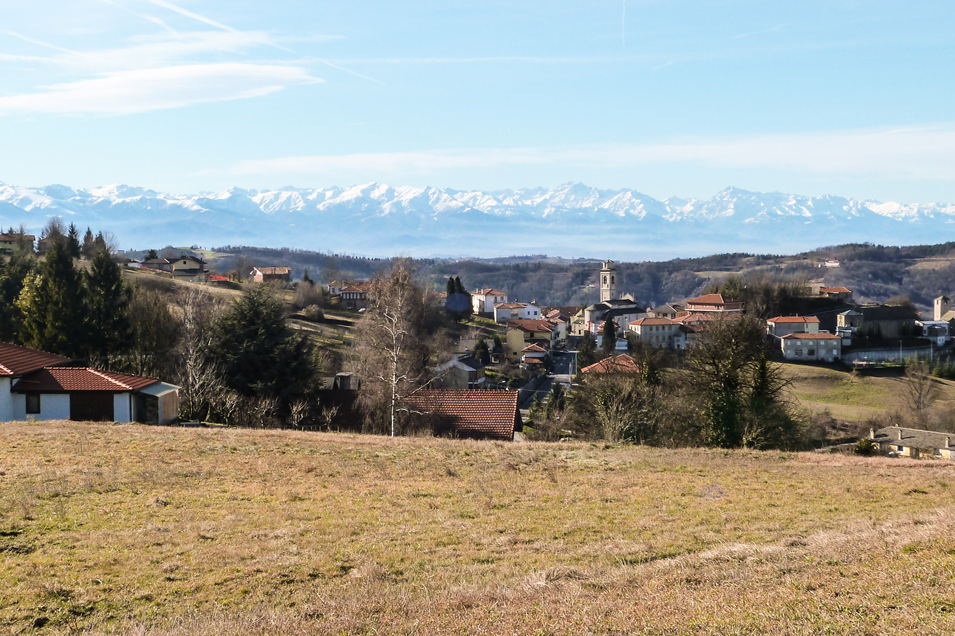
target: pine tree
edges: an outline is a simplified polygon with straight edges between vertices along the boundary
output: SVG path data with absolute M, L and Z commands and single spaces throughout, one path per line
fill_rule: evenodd
M 276 399 L 284 411 L 294 402 L 303 398 L 311 391 L 314 372 L 311 361 L 311 347 L 303 336 L 293 335 L 286 325 L 283 305 L 269 286 L 257 286 L 250 289 L 226 312 L 215 322 L 212 348 L 214 355 L 222 364 L 226 382 L 230 388 L 244 395 Z
M 95 252 L 104 251 L 108 251 L 107 243 L 102 231 L 97 233 L 94 239 Z
M 95 238 L 90 228 L 88 227 L 84 235 L 81 251 L 83 257 L 90 261 L 95 254 Z
M 86 350 L 86 321 L 83 290 L 80 274 L 76 270 L 64 244 L 60 241 L 55 243 L 47 254 L 38 276 L 28 278 L 17 302 L 21 312 L 20 341 L 26 346 L 76 358 Z
M 34 261 L 23 251 L 14 249 L 6 263 L 0 258 L 0 341 L 11 342 L 17 339 L 21 314 L 16 304 L 27 278 L 33 276 L 35 269 Z
M 158 255 L 157 250 L 153 249 L 149 249 L 145 257 L 145 260 L 153 260 L 158 259 Z
M 78 231 L 75 224 L 71 223 L 69 227 L 66 239 L 67 250 L 72 259 L 79 259 L 81 255 L 81 248 Z
M 93 258 L 90 269 L 84 276 L 87 293 L 87 310 L 89 333 L 87 340 L 90 359 L 96 364 L 107 366 L 110 356 L 114 356 L 126 350 L 131 345 L 131 329 L 127 313 L 130 295 L 130 291 L 123 279 L 121 269 L 105 251 L 99 251 Z

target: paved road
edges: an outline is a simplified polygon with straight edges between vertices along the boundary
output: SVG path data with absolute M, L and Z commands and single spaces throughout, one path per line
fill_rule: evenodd
M 522 418 L 526 420 L 527 414 L 533 403 L 535 395 L 540 395 L 545 404 L 548 396 L 555 381 L 561 383 L 566 391 L 570 389 L 572 377 L 572 366 L 576 356 L 576 351 L 557 356 L 554 356 L 554 368 L 552 372 L 548 374 L 547 378 L 534 393 L 530 394 L 520 406 Z

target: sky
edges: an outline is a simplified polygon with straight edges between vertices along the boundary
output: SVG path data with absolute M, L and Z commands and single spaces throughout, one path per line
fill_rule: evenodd
M 417 0 L 413 2 L 290 0 L 0 0 L 0 182 L 31 187 L 58 183 L 84 188 L 120 183 L 185 194 L 229 188 L 326 187 L 367 183 L 493 190 L 554 186 L 574 180 L 605 189 L 631 188 L 660 199 L 670 196 L 708 198 L 725 187 L 903 202 L 955 201 L 955 2 L 808 1 L 803 2 L 586 0 L 582 2 Z

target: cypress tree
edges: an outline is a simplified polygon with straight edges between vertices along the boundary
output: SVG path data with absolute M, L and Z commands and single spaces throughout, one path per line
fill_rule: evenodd
M 607 355 L 611 355 L 615 351 L 616 343 L 616 326 L 612 319 L 607 319 L 604 323 L 602 334 L 603 337 L 602 348 Z

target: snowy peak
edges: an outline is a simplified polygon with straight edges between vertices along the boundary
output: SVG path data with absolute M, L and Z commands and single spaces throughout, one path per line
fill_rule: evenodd
M 438 248 L 445 256 L 478 250 L 490 256 L 534 252 L 576 256 L 604 255 L 617 258 L 682 256 L 731 250 L 792 251 L 841 242 L 932 243 L 955 238 L 955 205 L 934 203 L 914 204 L 857 200 L 833 195 L 807 196 L 777 192 L 761 193 L 730 186 L 707 200 L 670 197 L 661 201 L 632 189 L 604 190 L 575 181 L 551 188 L 488 191 L 399 186 L 374 182 L 352 186 L 306 189 L 291 187 L 259 191 L 239 188 L 189 195 L 166 194 L 121 183 L 84 190 L 57 184 L 32 189 L 0 183 L 0 227 L 23 224 L 37 232 L 50 216 L 61 216 L 68 222 L 113 231 L 127 247 L 235 243 L 392 255 L 398 253 L 429 256 Z

